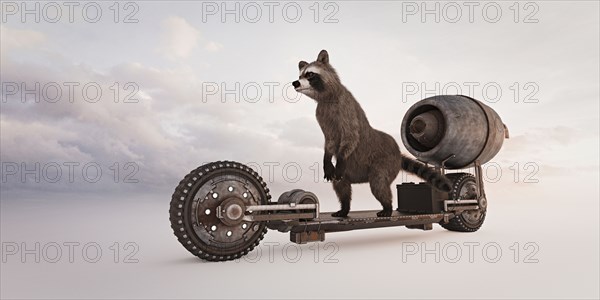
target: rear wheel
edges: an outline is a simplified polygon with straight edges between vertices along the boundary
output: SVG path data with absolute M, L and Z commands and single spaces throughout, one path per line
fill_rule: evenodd
M 250 168 L 240 163 L 227 161 L 218 161 L 201 166 L 190 173 L 179 183 L 172 197 L 170 205 L 170 222 L 175 235 L 179 241 L 188 251 L 202 259 L 212 261 L 223 261 L 235 259 L 245 255 L 256 247 L 263 238 L 267 230 L 265 222 L 252 222 L 244 220 L 247 206 L 267 204 L 271 197 L 264 181 L 258 174 Z M 256 215 L 261 212 L 248 212 Z
M 447 223 L 441 222 L 440 225 L 444 228 L 451 231 L 466 232 L 473 232 L 478 230 L 482 225 L 485 219 L 486 211 L 485 199 L 482 201 L 484 205 L 479 205 L 479 209 L 465 211 L 452 218 Z M 453 183 L 452 189 L 449 194 L 451 199 L 456 200 L 470 200 L 477 199 L 477 189 L 478 189 L 475 178 L 472 174 L 466 173 L 451 173 L 446 175 Z

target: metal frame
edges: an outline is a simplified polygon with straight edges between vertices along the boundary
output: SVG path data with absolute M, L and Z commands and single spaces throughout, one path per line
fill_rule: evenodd
M 425 230 L 430 230 L 432 223 L 445 222 L 467 210 L 473 210 L 480 209 L 485 198 L 485 191 L 483 185 L 481 164 L 477 160 L 473 165 L 475 172 L 475 177 L 477 188 L 477 199 L 456 200 L 448 199 L 443 201 L 443 211 L 439 213 L 427 214 L 413 214 L 394 211 L 391 217 L 376 217 L 377 210 L 367 211 L 354 211 L 350 213 L 348 218 L 341 218 L 333 217 L 331 212 L 319 213 L 319 202 L 308 204 L 286 203 L 276 203 L 264 205 L 251 205 L 244 208 L 245 214 L 242 220 L 251 222 L 266 221 L 268 228 L 290 233 L 290 241 L 297 243 L 303 243 L 320 241 L 324 240 L 326 232 L 334 232 L 373 228 L 400 226 Z M 440 164 L 436 169 L 443 174 L 446 174 L 445 162 L 455 156 L 451 155 Z
M 248 206 L 244 209 L 247 214 L 242 219 L 246 221 L 277 221 L 298 219 L 317 218 L 319 217 L 319 204 L 302 204 L 291 203 L 287 204 L 279 204 L 257 205 Z M 294 210 L 313 210 L 309 212 L 288 212 Z M 274 212 L 276 213 L 258 214 L 253 214 L 253 212 Z
M 455 200 L 444 200 L 444 211 L 453 211 L 476 210 L 486 206 L 482 201 L 486 201 L 484 185 L 482 175 L 483 171 L 479 160 L 477 160 L 472 164 L 474 169 L 475 174 L 474 174 L 477 187 L 477 200 L 463 200 L 459 199 Z M 449 156 L 449 157 L 442 161 L 441 168 L 439 169 L 444 175 L 448 173 L 445 172 L 445 165 L 446 161 L 456 156 L 453 154 Z M 466 205 L 468 204 L 478 204 L 476 205 Z

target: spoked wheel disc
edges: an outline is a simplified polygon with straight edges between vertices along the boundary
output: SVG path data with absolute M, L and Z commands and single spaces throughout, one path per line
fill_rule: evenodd
M 211 261 L 222 261 L 235 259 L 245 255 L 259 244 L 267 230 L 265 222 L 250 222 L 243 219 L 246 214 L 246 206 L 268 204 L 271 197 L 265 183 L 259 175 L 249 167 L 236 162 L 221 161 L 204 165 L 191 172 L 179 184 L 172 197 L 170 209 L 170 216 L 171 226 L 180 243 L 193 254 L 203 259 Z M 259 214 L 259 212 L 247 212 L 251 214 Z
M 482 225 L 485 219 L 487 204 L 486 200 L 482 198 L 481 204 L 477 210 L 468 210 L 463 212 L 451 219 L 450 219 L 448 223 L 440 223 L 441 226 L 450 231 L 469 232 L 477 231 Z M 466 173 L 453 173 L 445 175 L 454 182 L 451 192 L 449 194 L 452 200 L 470 200 L 477 199 L 477 186 L 475 178 L 472 174 Z

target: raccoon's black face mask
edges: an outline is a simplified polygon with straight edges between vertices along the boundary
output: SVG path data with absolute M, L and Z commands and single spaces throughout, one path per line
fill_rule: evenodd
M 306 95 L 318 102 L 324 98 L 329 98 L 335 91 L 340 84 L 339 79 L 334 69 L 329 64 L 329 57 L 326 50 L 322 50 L 319 55 L 316 61 L 309 63 L 302 61 L 298 65 L 300 73 L 299 79 L 292 83 L 296 91 Z
M 307 90 L 314 90 L 314 92 L 322 92 L 325 88 L 325 84 L 320 74 L 316 72 L 319 72 L 313 68 L 313 69 L 309 70 L 305 69 L 300 75 L 298 80 L 293 82 L 293 85 L 296 90 L 301 93 Z

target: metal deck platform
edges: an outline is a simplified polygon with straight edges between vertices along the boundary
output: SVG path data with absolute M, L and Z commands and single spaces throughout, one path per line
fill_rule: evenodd
M 391 217 L 377 217 L 378 210 L 370 210 L 366 211 L 351 211 L 347 218 L 333 217 L 331 212 L 320 213 L 318 218 L 310 220 L 291 220 L 275 221 L 269 222 L 269 228 L 278 230 L 282 232 L 290 232 L 290 240 L 297 243 L 303 243 L 317 241 L 323 241 L 325 232 L 335 232 L 348 231 L 362 229 L 377 228 L 399 226 L 406 226 L 409 228 L 416 228 L 424 230 L 428 230 L 432 229 L 432 224 L 440 222 L 446 217 L 446 219 L 454 217 L 454 213 L 420 214 L 411 214 L 394 211 Z

